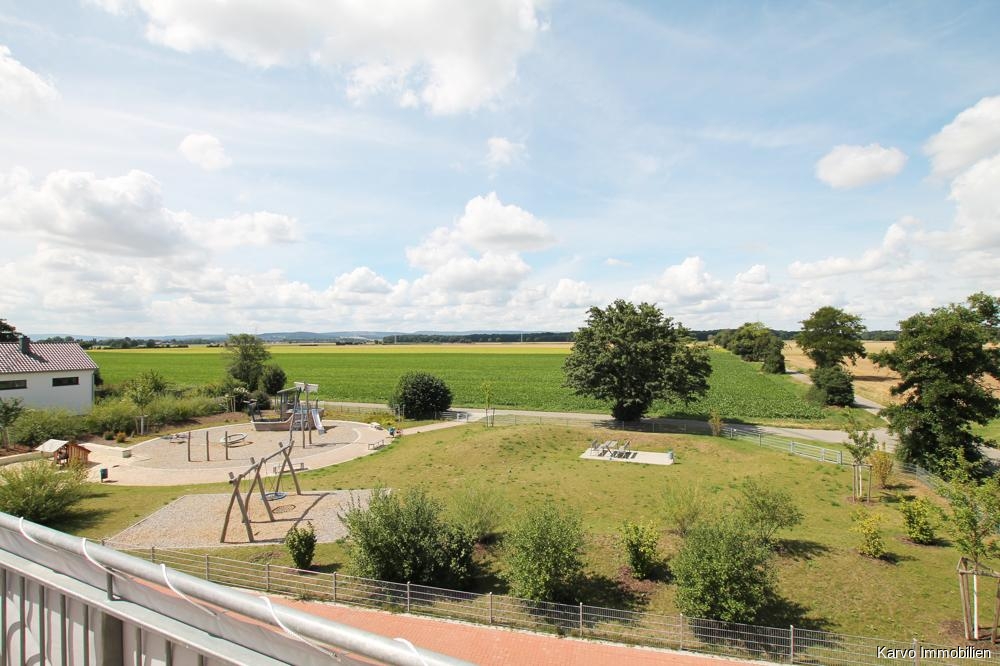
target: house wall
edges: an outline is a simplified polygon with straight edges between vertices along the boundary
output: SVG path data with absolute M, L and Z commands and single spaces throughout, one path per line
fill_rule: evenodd
M 94 391 L 93 380 L 94 372 L 90 370 L 35 373 L 12 373 L 0 375 L 0 380 L 5 381 L 25 380 L 28 386 L 24 389 L 0 390 L 0 399 L 21 398 L 25 407 L 44 408 L 63 408 L 75 413 L 89 412 L 92 407 Z M 53 386 L 52 378 L 74 377 L 79 377 L 79 384 L 68 386 Z

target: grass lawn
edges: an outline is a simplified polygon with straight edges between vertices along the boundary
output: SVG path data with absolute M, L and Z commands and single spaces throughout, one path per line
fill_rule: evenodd
M 290 380 L 319 383 L 321 399 L 356 402 L 385 402 L 401 374 L 415 369 L 430 372 L 443 378 L 453 391 L 456 406 L 483 406 L 485 397 L 482 384 L 488 381 L 492 386 L 492 402 L 496 407 L 550 411 L 609 413 L 608 404 L 576 395 L 563 385 L 562 365 L 569 350 L 566 345 L 497 345 L 331 346 L 271 345 L 273 360 L 284 368 Z M 713 410 L 729 421 L 839 428 L 843 426 L 843 410 L 821 408 L 805 399 L 807 388 L 787 377 L 761 374 L 758 364 L 744 362 L 727 351 L 711 350 L 713 370 L 708 396 L 689 405 L 655 402 L 649 415 L 684 416 L 706 419 Z M 225 373 L 225 355 L 220 348 L 203 348 L 113 351 L 99 350 L 90 352 L 107 383 L 119 383 L 152 368 L 177 385 L 195 386 L 219 380 Z M 857 417 L 864 423 L 867 417 L 862 413 Z
M 590 581 L 582 592 L 584 602 L 600 605 L 623 602 L 637 609 L 675 614 L 672 585 L 658 582 L 644 600 L 624 594 L 615 583 L 622 565 L 614 542 L 622 520 L 651 521 L 662 531 L 661 547 L 668 558 L 680 543 L 663 519 L 663 494 L 666 488 L 701 484 L 717 511 L 723 511 L 747 475 L 793 493 L 805 517 L 804 523 L 785 535 L 783 554 L 775 560 L 782 600 L 769 610 L 766 623 L 909 640 L 913 635 L 930 642 L 949 642 L 945 623 L 960 619 L 954 572 L 959 553 L 949 546 L 923 548 L 904 541 L 899 513 L 887 502 L 876 503 L 873 509 L 884 516 L 884 534 L 892 562 L 871 560 L 856 554 L 857 536 L 851 532 L 850 471 L 737 442 L 697 436 L 630 433 L 633 448 L 644 450 L 674 449 L 678 463 L 667 467 L 578 459 L 591 436 L 605 436 L 589 429 L 530 426 L 487 429 L 473 425 L 405 437 L 403 441 L 368 457 L 300 476 L 308 489 L 361 489 L 380 483 L 399 489 L 422 483 L 445 503 L 465 484 L 484 483 L 500 494 L 511 515 L 529 505 L 544 501 L 581 512 L 588 535 L 586 557 Z M 93 517 L 60 526 L 90 537 L 109 536 L 184 493 L 228 491 L 225 483 L 212 486 L 157 488 L 95 487 L 96 493 L 82 505 Z M 216 551 L 224 557 L 271 558 L 277 563 L 289 563 L 281 547 L 227 548 Z M 341 569 L 347 559 L 342 543 L 319 547 L 315 563 L 325 571 Z M 497 575 L 495 553 L 485 553 L 477 590 L 505 591 Z M 898 492 L 924 494 L 923 487 L 901 486 Z

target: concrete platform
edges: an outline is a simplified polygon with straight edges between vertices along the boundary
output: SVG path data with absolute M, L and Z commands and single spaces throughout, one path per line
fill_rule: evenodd
M 579 458 L 590 460 L 657 465 L 672 465 L 675 461 L 673 456 L 667 453 L 661 453 L 637 451 L 631 451 L 629 457 L 611 457 L 611 453 L 606 453 L 602 456 L 598 455 L 599 451 L 595 451 L 588 448 Z

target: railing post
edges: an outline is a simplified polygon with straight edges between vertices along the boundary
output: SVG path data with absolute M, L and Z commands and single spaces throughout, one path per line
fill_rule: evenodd
M 679 649 L 683 651 L 684 647 L 685 623 L 685 617 L 682 612 L 680 615 L 680 630 Z
M 334 571 L 333 576 L 333 599 L 335 603 L 337 600 L 337 573 L 338 572 Z
M 210 581 L 210 561 L 209 556 L 207 553 L 204 557 L 205 561 L 205 579 Z
M 488 592 L 489 610 L 489 624 L 492 625 L 494 621 L 493 610 L 493 592 Z
M 913 641 L 914 666 L 919 666 L 920 660 L 920 649 L 918 640 L 914 636 Z
M 579 629 L 580 635 L 582 638 L 584 631 L 584 616 L 583 603 L 579 601 Z
M 150 549 L 150 559 L 151 563 L 156 563 L 155 546 L 151 546 Z
M 794 625 L 790 625 L 789 644 L 789 655 L 790 663 L 794 664 L 795 656 L 795 629 Z
M 270 564 L 268 561 L 265 565 L 265 591 L 270 594 L 271 588 L 271 579 Z
M 406 586 L 406 612 L 408 613 L 410 612 L 411 598 L 411 584 L 408 580 Z

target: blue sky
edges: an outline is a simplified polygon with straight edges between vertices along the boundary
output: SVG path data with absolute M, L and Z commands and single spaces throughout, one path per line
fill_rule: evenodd
M 587 307 L 620 298 L 657 302 L 667 314 L 694 328 L 732 327 L 750 319 L 792 330 L 819 306 L 832 304 L 860 315 L 871 329 L 893 327 L 900 318 L 982 291 L 1000 295 L 996 266 L 1000 243 L 1000 5 L 984 3 L 628 3 L 440 0 L 300 3 L 121 0 L 40 3 L 0 1 L 0 281 L 0 315 L 24 331 L 139 335 L 291 330 L 570 330 L 584 322 Z

